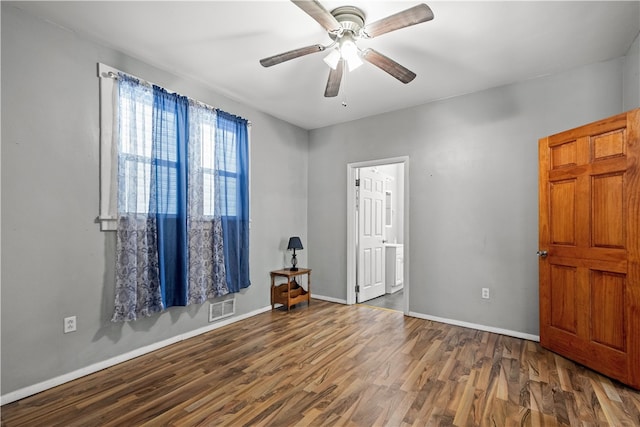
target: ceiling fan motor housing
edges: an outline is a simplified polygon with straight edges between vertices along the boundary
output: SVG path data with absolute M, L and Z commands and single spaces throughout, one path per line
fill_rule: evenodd
M 342 33 L 347 32 L 351 32 L 357 38 L 360 34 L 360 30 L 363 28 L 365 20 L 365 14 L 361 9 L 351 6 L 342 6 L 331 11 L 332 14 L 340 24 L 343 30 Z M 337 34 L 329 33 L 330 37 L 334 40 L 339 36 Z

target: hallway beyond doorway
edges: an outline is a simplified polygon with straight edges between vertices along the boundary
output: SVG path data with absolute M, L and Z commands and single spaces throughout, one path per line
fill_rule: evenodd
M 386 294 L 376 298 L 360 303 L 363 305 L 378 307 L 403 312 L 404 299 L 403 290 L 401 290 L 392 294 Z

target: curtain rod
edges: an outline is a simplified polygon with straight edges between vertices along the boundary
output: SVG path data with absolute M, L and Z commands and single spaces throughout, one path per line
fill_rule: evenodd
M 231 114 L 242 119 L 247 121 L 247 126 L 252 126 L 251 121 L 241 116 L 231 113 L 225 111 L 221 109 L 214 107 L 203 102 L 187 96 L 188 99 L 196 103 L 213 109 L 222 111 L 226 113 Z M 172 93 L 180 95 L 178 92 L 166 89 L 164 87 L 132 75 L 128 73 L 118 70 L 120 72 L 136 79 L 137 79 L 145 84 L 159 86 L 157 87 L 162 87 Z M 111 78 L 118 81 L 118 74 L 110 70 L 105 73 L 103 73 L 107 75 L 105 77 Z

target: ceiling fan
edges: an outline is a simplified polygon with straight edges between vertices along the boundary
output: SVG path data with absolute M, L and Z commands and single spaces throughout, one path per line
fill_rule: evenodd
M 433 11 L 425 4 L 420 4 L 372 23 L 365 25 L 365 15 L 361 9 L 351 6 L 345 6 L 339 7 L 329 12 L 317 0 L 290 0 L 320 24 L 328 33 L 333 42 L 326 46 L 316 44 L 296 49 L 259 60 L 261 65 L 268 67 L 303 56 L 321 51 L 330 50 L 329 55 L 323 59 L 331 67 L 325 91 L 324 97 L 334 97 L 338 94 L 344 71 L 346 67 L 350 71 L 361 65 L 364 60 L 383 70 L 403 83 L 409 83 L 416 77 L 415 73 L 384 55 L 371 48 L 360 50 L 355 43 L 360 39 L 370 39 L 390 32 L 434 19 Z

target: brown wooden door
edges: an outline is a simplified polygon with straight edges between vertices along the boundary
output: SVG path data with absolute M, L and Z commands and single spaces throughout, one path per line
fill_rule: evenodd
M 541 251 L 547 251 L 548 255 L 540 257 L 540 337 L 542 346 L 636 388 L 640 388 L 640 109 L 540 139 L 539 144 L 539 240 Z

